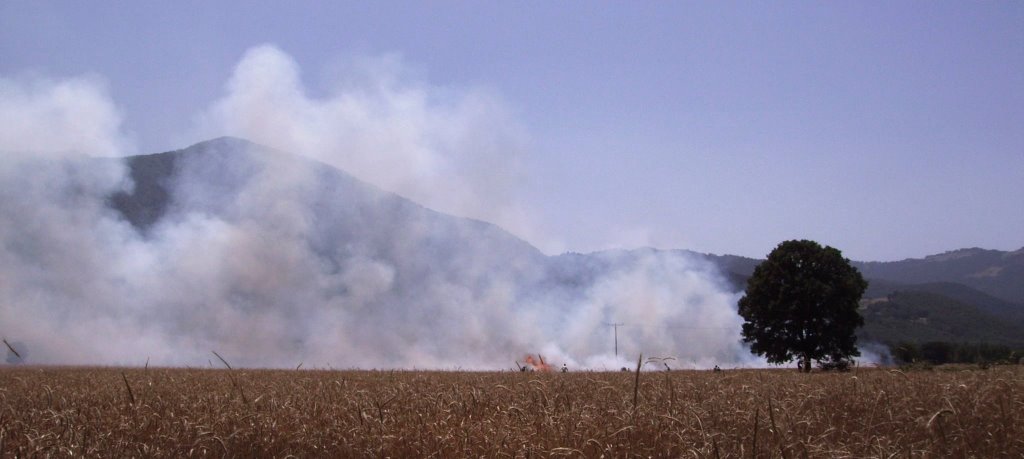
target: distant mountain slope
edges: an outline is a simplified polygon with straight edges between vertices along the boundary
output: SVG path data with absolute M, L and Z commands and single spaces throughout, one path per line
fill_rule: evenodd
M 764 260 L 731 255 L 699 254 L 717 265 L 730 282 L 733 288 L 738 291 L 745 290 L 747 280 L 753 273 L 756 267 Z
M 940 341 L 973 343 L 984 342 L 1024 348 L 1024 305 L 996 297 L 965 284 L 945 281 L 933 281 L 911 284 L 878 277 L 870 279 L 862 304 L 865 327 L 858 333 L 862 340 L 889 343 L 904 341 Z M 694 258 L 702 258 L 719 269 L 724 284 L 735 291 L 740 292 L 745 289 L 747 280 L 761 260 L 733 255 L 704 254 L 683 250 L 670 251 Z M 619 263 L 637 254 L 657 251 L 653 249 L 639 249 L 630 251 L 617 251 L 614 258 L 595 259 L 593 255 L 569 254 L 558 257 L 566 262 L 572 261 L 574 268 L 570 271 L 583 278 L 573 280 L 584 282 L 588 279 L 597 277 Z M 886 265 L 887 270 L 882 273 L 901 279 L 924 279 L 953 277 L 955 275 L 935 270 L 928 275 L 901 273 L 898 268 L 902 266 L 918 267 L 917 259 Z M 940 263 L 948 263 L 960 260 L 974 264 L 974 269 L 995 258 L 1012 260 L 1013 253 L 998 252 L 1000 256 L 983 261 L 971 260 L 971 254 L 961 252 L 962 257 L 954 257 Z M 971 267 L 955 266 L 959 272 L 971 272 Z M 853 262 L 859 267 L 878 265 Z
M 157 249 L 184 241 L 177 250 L 193 251 L 215 242 L 238 248 L 225 256 L 239 258 L 221 279 L 228 287 L 214 286 L 201 300 L 179 299 L 165 307 L 189 309 L 194 302 L 226 303 L 229 310 L 270 317 L 286 314 L 276 332 L 275 356 L 312 348 L 307 314 L 336 320 L 345 333 L 338 343 L 377 343 L 364 361 L 415 362 L 411 348 L 443 363 L 450 349 L 474 349 L 487 356 L 504 354 L 509 346 L 520 349 L 569 332 L 571 340 L 559 343 L 569 349 L 600 349 L 603 334 L 594 331 L 608 321 L 626 320 L 645 341 L 663 343 L 670 352 L 693 352 L 692 359 L 713 354 L 723 361 L 744 359 L 744 351 L 726 331 L 738 328 L 734 292 L 741 292 L 760 260 L 738 256 L 705 254 L 684 250 L 634 249 L 546 256 L 528 243 L 491 224 L 440 213 L 359 180 L 333 167 L 234 138 L 219 138 L 176 151 L 126 158 L 132 188 L 109 195 L 108 204 L 144 238 Z M 1024 323 L 1022 253 L 966 249 L 924 259 L 885 263 L 854 263 L 871 282 L 865 300 L 863 338 L 886 342 L 909 340 L 980 341 L 1019 345 Z M 293 306 L 297 295 L 318 306 Z M 254 277 L 248 271 L 269 271 Z
M 134 186 L 131 192 L 120 191 L 111 196 L 110 202 L 133 226 L 145 232 L 166 213 L 171 200 L 171 184 L 176 172 L 174 167 L 176 156 L 172 154 L 151 154 L 142 156 L 135 156 L 127 159 L 128 171 Z
M 300 182 L 304 200 L 314 211 L 312 244 L 335 259 L 352 255 L 393 259 L 404 256 L 422 256 L 420 250 L 439 256 L 431 261 L 432 268 L 443 268 L 447 262 L 477 257 L 479 263 L 486 259 L 493 269 L 515 269 L 539 262 L 544 256 L 536 248 L 496 226 L 482 221 L 454 217 L 431 210 L 397 195 L 383 191 L 332 167 L 235 138 L 223 137 L 194 145 L 186 149 L 163 153 L 131 157 L 126 160 L 135 187 L 129 192 L 118 192 L 110 198 L 111 205 L 140 231 L 147 232 L 163 220 L 181 218 L 187 213 L 204 213 L 230 218 L 239 193 L 250 192 L 257 179 L 274 185 L 277 175 L 292 175 L 280 179 Z M 411 242 L 418 253 L 406 253 L 412 246 L 398 243 Z M 344 241 L 345 247 L 331 247 L 335 241 Z
M 866 301 L 861 311 L 866 325 L 857 333 L 861 339 L 892 344 L 903 341 L 919 342 L 938 341 L 951 342 L 1000 344 L 1016 348 L 1024 348 L 1024 320 L 1010 321 L 985 312 L 974 306 L 940 294 L 916 291 L 895 292 L 887 297 Z
M 636 249 L 549 256 L 493 224 L 440 213 L 361 181 L 332 166 L 237 139 L 220 138 L 175 151 L 129 158 L 46 160 L 30 158 L 3 169 L 0 244 L 0 323 L 7 338 L 27 344 L 36 362 L 124 364 L 151 358 L 163 365 L 194 365 L 207 361 L 211 348 L 228 357 L 233 365 L 291 367 L 301 361 L 345 367 L 509 368 L 517 357 L 541 351 L 547 359 L 588 368 L 621 368 L 636 354 L 672 356 L 695 367 L 758 364 L 738 339 L 741 322 L 735 300 L 759 260 L 741 257 L 705 255 L 683 250 Z M 930 259 L 863 266 L 874 284 L 865 306 L 869 335 L 880 339 L 938 339 L 1014 341 L 1018 304 L 990 291 L 1014 279 L 1020 254 L 970 250 Z M 906 265 L 918 270 L 911 276 L 895 269 Z M 891 278 L 871 278 L 873 271 Z
M 863 301 L 865 325 L 860 334 L 862 339 L 886 342 L 915 341 L 986 342 L 1024 347 L 1024 264 L 1024 249 L 1013 252 L 975 249 L 964 249 L 918 259 L 912 259 L 895 262 L 852 262 L 870 282 Z M 719 267 L 735 290 L 745 290 L 747 280 L 761 260 L 737 256 L 709 254 L 705 256 Z
M 488 223 L 458 218 L 432 211 L 399 196 L 382 191 L 339 170 L 238 139 L 225 137 L 197 144 L 186 149 L 171 152 L 131 157 L 127 161 L 135 189 L 111 195 L 110 204 L 143 233 L 148 231 L 162 219 L 198 210 L 222 215 L 235 195 L 263 169 L 269 167 L 268 158 L 287 163 L 298 161 L 313 171 L 307 189 L 316 191 L 308 197 L 315 207 L 325 211 L 318 220 L 321 230 L 343 240 L 366 238 L 387 239 L 379 223 L 388 223 L 388 227 L 426 224 L 437 229 L 426 246 L 453 250 L 466 241 L 483 241 L 475 249 L 487 249 L 532 262 L 541 262 L 547 258 L 531 245 Z M 1024 249 L 1008 252 L 973 248 L 956 250 L 923 258 L 889 262 L 852 262 L 872 284 L 865 297 L 883 296 L 893 292 L 910 290 L 942 294 L 993 313 L 1008 313 L 1024 307 Z M 557 282 L 572 284 L 609 268 L 608 263 L 658 251 L 650 249 L 605 252 L 601 258 L 588 254 L 567 254 L 555 257 L 545 270 Z M 685 250 L 667 252 L 709 261 L 717 267 L 733 290 L 742 290 L 748 277 L 762 260 L 732 255 L 702 254 Z M 188 176 L 187 191 L 180 181 L 183 176 Z
M 884 298 L 899 292 L 915 292 L 939 295 L 966 305 L 972 306 L 983 312 L 994 316 L 1024 321 L 1024 306 L 997 298 L 965 285 L 951 282 L 942 282 L 915 284 L 900 284 L 876 279 L 871 282 L 864 296 L 865 299 Z
M 486 342 L 483 324 L 468 328 L 452 327 L 471 315 L 465 310 L 473 305 L 525 303 L 544 274 L 546 257 L 531 245 L 490 223 L 442 214 L 361 181 L 333 167 L 237 139 L 220 138 L 181 150 L 126 159 L 135 188 L 112 195 L 109 204 L 157 247 L 198 231 L 201 242 L 238 247 L 227 255 L 239 259 L 226 261 L 224 286 L 212 286 L 218 302 L 229 304 L 228 308 L 257 318 L 283 315 L 268 342 L 286 343 L 272 354 L 331 350 L 311 343 L 325 337 L 307 330 L 338 320 L 336 339 L 345 345 L 367 344 L 363 357 L 348 356 L 349 361 L 370 364 L 377 362 L 430 365 L 446 362 L 445 349 L 476 349 L 465 361 L 495 352 L 517 339 L 509 334 L 494 335 Z M 248 356 L 250 363 L 277 362 L 269 356 Z M 188 243 L 184 250 L 202 250 L 202 245 Z M 195 307 L 185 303 L 168 307 L 180 309 Z
M 683 253 L 645 250 L 547 256 L 528 243 L 492 224 L 436 212 L 395 194 L 377 188 L 331 166 L 234 138 L 219 138 L 180 150 L 123 159 L 133 185 L 108 195 L 107 210 L 134 255 L 116 265 L 137 268 L 142 271 L 107 276 L 115 285 L 103 291 L 119 292 L 123 288 L 156 298 L 143 302 L 147 323 L 174 339 L 187 332 L 191 343 L 211 342 L 248 356 L 248 363 L 278 365 L 301 353 L 340 359 L 353 365 L 392 365 L 505 367 L 528 351 L 595 368 L 621 368 L 606 322 L 620 321 L 630 324 L 617 332 L 620 348 L 685 358 L 691 365 L 740 364 L 753 358 L 736 339 L 741 320 L 735 312 L 735 300 L 712 264 Z M 270 331 L 250 337 L 261 345 L 262 357 L 241 339 L 223 336 L 225 318 Z M 148 320 L 152 315 L 171 318 L 165 321 Z
M 962 284 L 1010 303 L 1024 304 L 1024 249 L 1008 252 L 975 248 L 957 250 L 919 259 L 909 259 L 892 262 L 852 262 L 866 279 L 904 285 L 938 283 L 953 283 Z M 743 281 L 738 284 L 743 285 L 754 269 L 763 260 L 731 255 L 706 254 L 708 258 L 734 277 Z
M 882 279 L 893 282 L 908 284 L 951 282 L 966 285 L 995 297 L 1017 304 L 1024 304 L 1024 249 L 1008 252 L 973 248 L 952 251 L 919 259 L 910 259 L 893 262 L 859 262 L 855 264 L 867 278 Z

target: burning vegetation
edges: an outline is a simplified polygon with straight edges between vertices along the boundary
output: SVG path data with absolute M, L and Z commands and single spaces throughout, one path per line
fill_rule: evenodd
M 526 366 L 522 367 L 521 366 L 521 370 L 526 370 L 544 372 L 550 372 L 552 369 L 551 365 L 546 362 L 542 356 L 539 353 L 535 359 L 533 355 L 527 355 L 525 358 Z

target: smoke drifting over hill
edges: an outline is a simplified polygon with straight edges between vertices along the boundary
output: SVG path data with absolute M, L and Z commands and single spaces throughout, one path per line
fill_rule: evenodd
M 228 135 L 243 138 L 284 151 L 298 153 L 342 169 L 364 180 L 442 212 L 492 222 L 517 234 L 531 235 L 526 212 L 516 200 L 516 187 L 522 174 L 520 163 L 527 137 L 499 97 L 481 88 L 439 88 L 412 78 L 412 72 L 397 54 L 353 61 L 348 74 L 336 81 L 324 97 L 310 97 L 301 80 L 301 72 L 294 60 L 276 47 L 265 45 L 250 49 L 237 65 L 226 87 L 226 94 L 201 116 L 200 139 Z
M 205 365 L 214 349 L 236 365 L 291 367 L 303 361 L 306 366 L 505 369 L 527 353 L 542 353 L 548 362 L 579 368 L 618 368 L 638 354 L 677 358 L 673 367 L 757 364 L 739 341 L 740 318 L 735 313 L 736 295 L 727 291 L 711 264 L 675 253 L 640 251 L 549 257 L 493 225 L 437 213 L 398 196 L 421 200 L 430 207 L 528 229 L 514 195 L 522 135 L 498 101 L 482 92 L 444 90 L 404 80 L 388 66 L 376 66 L 367 79 L 320 100 L 305 96 L 294 61 L 276 48 L 263 46 L 247 52 L 228 85 L 228 94 L 203 115 L 200 131 L 233 133 L 311 159 L 296 157 L 235 139 L 221 139 L 169 154 L 123 160 L 86 158 L 80 154 L 118 155 L 129 145 L 118 128 L 120 116 L 101 87 L 86 79 L 33 85 L 1 81 L 0 109 L 3 119 L 16 118 L 22 127 L 0 131 L 0 327 L 0 333 L 24 343 L 37 363 L 117 364 Z M 614 355 L 610 322 L 626 323 L 619 331 L 620 358 Z M 395 194 L 379 189 L 320 162 L 336 166 Z

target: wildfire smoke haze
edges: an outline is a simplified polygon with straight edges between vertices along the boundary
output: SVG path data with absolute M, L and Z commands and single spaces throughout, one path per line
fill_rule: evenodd
M 679 252 L 636 250 L 548 256 L 502 228 L 529 234 L 530 221 L 516 197 L 516 178 L 495 172 L 515 169 L 523 143 L 501 100 L 483 92 L 442 90 L 403 76 L 398 60 L 379 61 L 366 81 L 320 98 L 307 96 L 291 58 L 272 45 L 251 49 L 239 63 L 223 97 L 201 116 L 196 132 L 224 132 L 258 142 L 225 137 L 174 152 L 123 159 L 86 157 L 126 155 L 132 143 L 119 131 L 120 114 L 100 83 L 86 79 L 37 84 L 5 79 L 0 114 L 19 114 L 17 128 L 0 126 L 0 275 L 0 320 L 5 334 L 24 343 L 36 364 L 139 364 L 150 357 L 155 365 L 202 365 L 213 348 L 238 365 L 291 368 L 300 361 L 312 367 L 504 369 L 513 356 L 538 350 L 550 360 L 527 363 L 541 370 L 552 362 L 578 368 L 613 369 L 631 365 L 627 356 L 642 352 L 675 356 L 687 368 L 761 365 L 740 345 L 736 298 L 711 264 Z M 618 358 L 606 322 L 628 322 L 618 333 Z M 55 131 L 50 122 L 71 117 L 84 120 Z M 502 227 L 462 217 L 487 218 Z

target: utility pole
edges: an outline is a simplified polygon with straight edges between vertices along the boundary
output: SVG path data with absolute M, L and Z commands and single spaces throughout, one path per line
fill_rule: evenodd
M 615 348 L 614 346 L 616 358 L 618 354 L 617 349 L 617 327 L 625 325 L 622 323 L 605 323 L 605 325 L 610 326 L 612 326 L 614 330 Z

